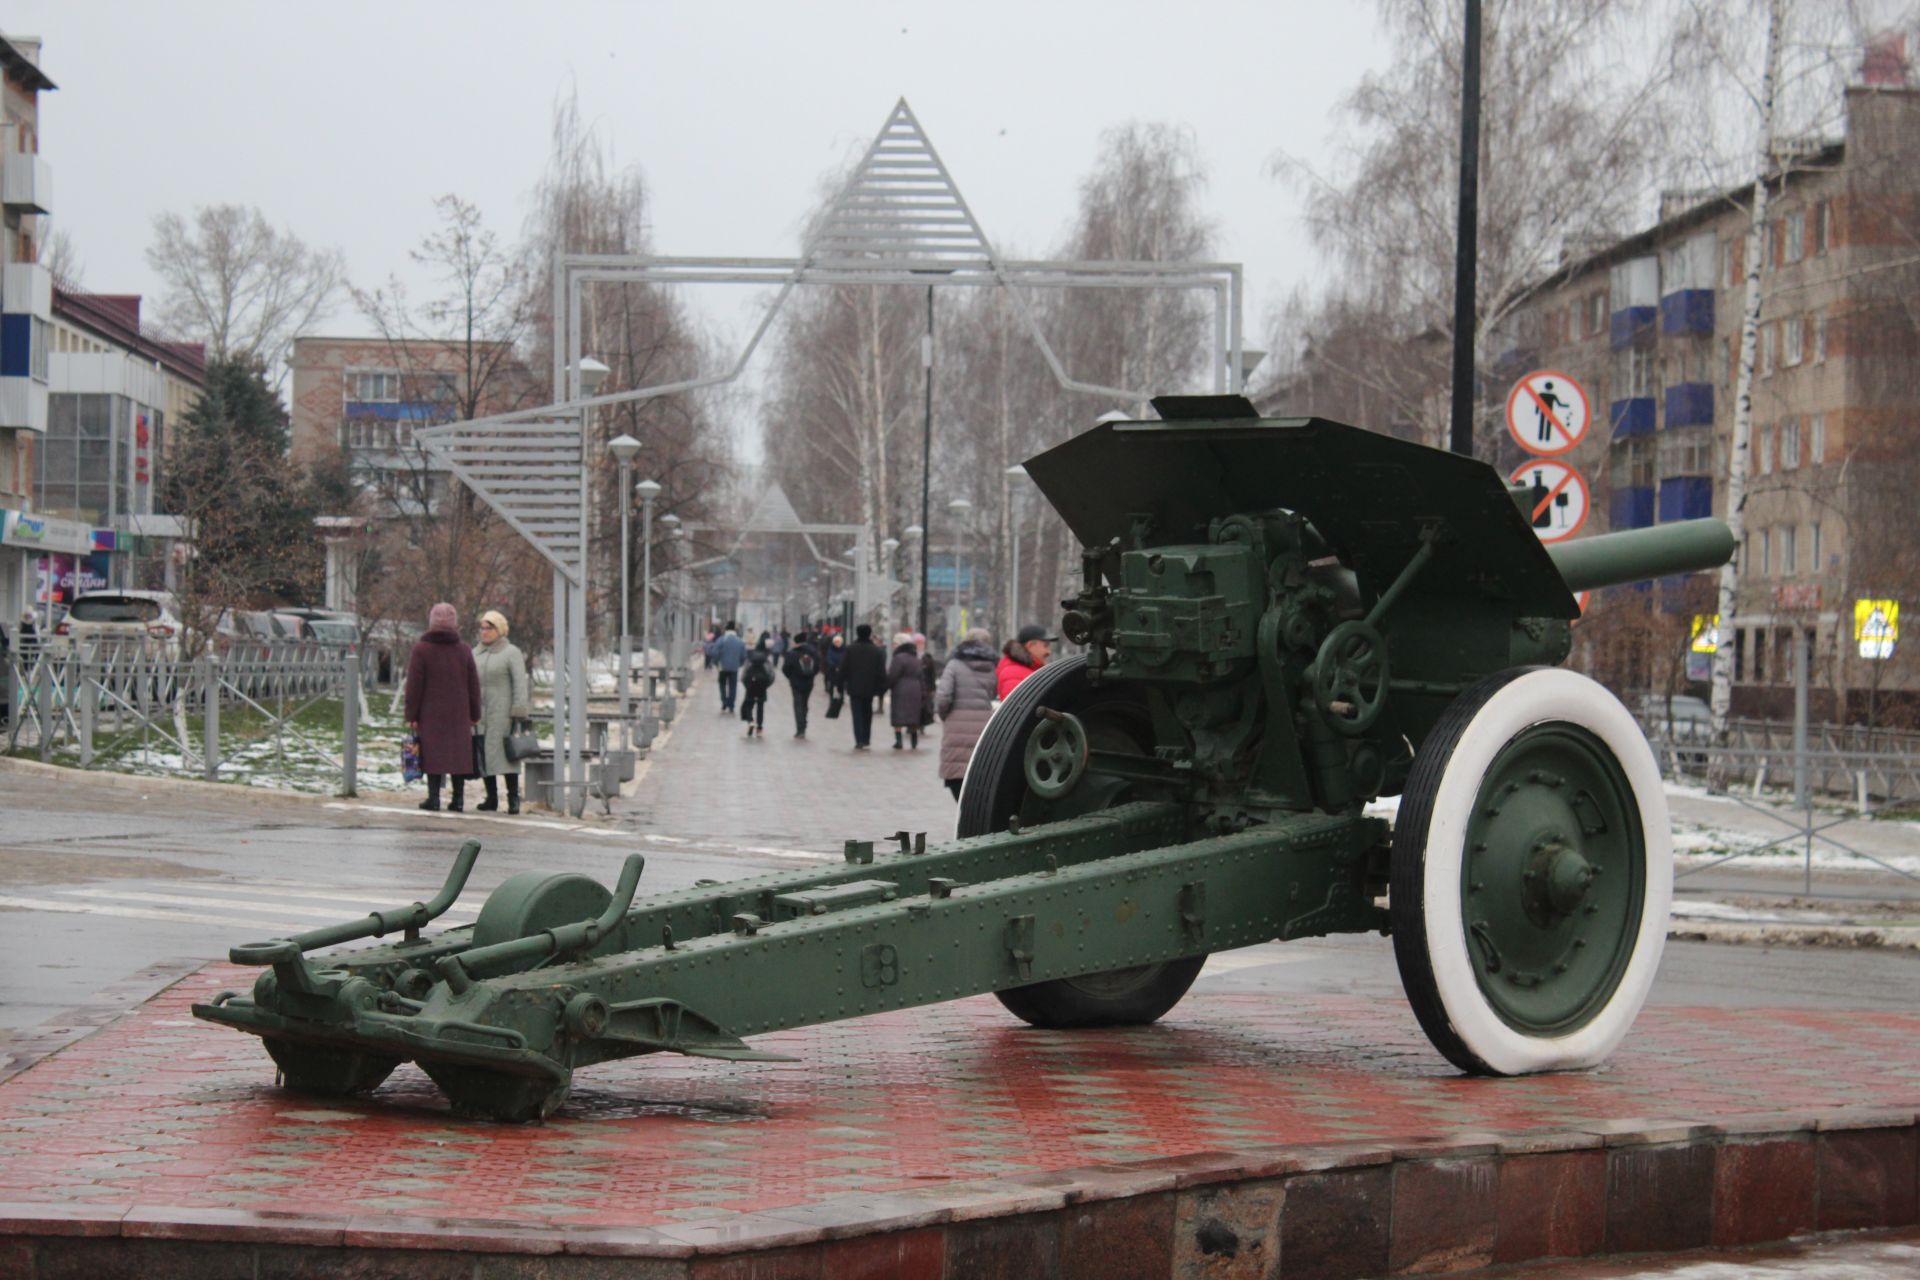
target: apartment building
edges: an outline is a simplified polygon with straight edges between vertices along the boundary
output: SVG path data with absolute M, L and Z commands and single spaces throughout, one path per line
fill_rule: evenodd
M 40 43 L 36 38 L 0 36 L 0 621 L 10 628 L 32 596 L 33 562 L 49 546 L 78 547 L 84 533 L 36 517 L 30 510 L 32 440 L 46 430 L 52 285 L 50 273 L 37 262 L 46 220 L 52 209 L 51 170 L 38 153 L 39 93 L 58 88 L 39 68 Z
M 1869 656 L 1854 633 L 1858 602 L 1904 598 L 1909 611 L 1920 588 L 1920 561 L 1908 532 L 1920 479 L 1920 90 L 1889 83 L 1849 89 L 1843 140 L 1799 149 L 1772 178 L 1763 237 L 1746 529 L 1738 607 L 1718 632 L 1735 652 L 1735 712 L 1773 715 L 1790 705 L 1791 639 L 1802 634 L 1813 643 L 1816 714 L 1858 717 L 1863 699 L 1891 695 L 1920 703 L 1920 663 L 1910 662 L 1913 639 L 1891 658 Z M 1534 292 L 1508 326 L 1495 377 L 1547 367 L 1580 380 L 1596 408 L 1596 427 L 1569 457 L 1593 489 L 1595 513 L 1584 531 L 1632 528 L 1724 512 L 1745 291 L 1750 188 L 1668 196 L 1657 225 L 1579 259 Z M 1710 583 L 1669 580 L 1655 594 L 1664 611 L 1712 610 Z M 1624 590 L 1601 598 L 1595 616 L 1632 598 Z
M 403 516 L 435 508 L 448 492 L 452 474 L 415 444 L 414 433 L 419 428 L 502 412 L 533 402 L 529 377 L 508 344 L 372 338 L 304 337 L 295 341 L 292 357 L 290 452 L 296 462 L 309 465 L 339 454 L 346 461 L 360 487 L 374 499 L 372 515 Z

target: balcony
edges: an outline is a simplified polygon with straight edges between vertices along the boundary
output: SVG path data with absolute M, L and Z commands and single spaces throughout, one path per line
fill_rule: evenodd
M 1710 289 L 1686 289 L 1667 294 L 1660 302 L 1662 334 L 1668 336 L 1711 335 L 1714 331 L 1714 291 Z
M 1710 516 L 1712 512 L 1713 478 L 1703 475 L 1691 476 L 1683 475 L 1662 478 L 1659 483 L 1659 518 L 1662 523 Z
M 1613 489 L 1609 514 L 1611 529 L 1618 530 L 1650 527 L 1654 522 L 1654 491 L 1651 487 L 1633 486 Z
M 8 152 L 0 166 L 0 202 L 8 211 L 19 213 L 49 214 L 53 211 L 51 166 L 36 153 Z
M 1678 383 L 1665 388 L 1665 427 L 1669 429 L 1693 426 L 1710 426 L 1714 419 L 1714 397 L 1712 384 L 1707 383 Z
M 10 315 L 32 316 L 44 320 L 51 320 L 52 278 L 48 268 L 36 263 L 8 263 L 0 271 L 0 311 Z
M 1613 441 L 1635 436 L 1652 434 L 1655 426 L 1655 400 L 1650 396 L 1611 401 L 1609 409 L 1609 415 Z

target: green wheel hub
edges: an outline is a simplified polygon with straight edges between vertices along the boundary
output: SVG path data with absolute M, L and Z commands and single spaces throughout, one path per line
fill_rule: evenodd
M 1461 888 L 1468 952 L 1479 987 L 1501 1020 L 1529 1035 L 1559 1035 L 1583 1026 L 1607 1006 L 1628 965 L 1638 938 L 1646 887 L 1646 849 L 1632 789 L 1612 752 L 1592 733 L 1568 723 L 1546 723 L 1516 735 L 1494 760 L 1476 795 L 1468 829 Z

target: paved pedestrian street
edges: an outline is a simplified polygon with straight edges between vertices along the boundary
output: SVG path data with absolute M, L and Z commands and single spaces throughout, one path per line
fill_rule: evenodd
M 824 688 L 815 686 L 806 739 L 796 739 L 788 684 L 781 678 L 769 693 L 764 736 L 748 739 L 738 714 L 721 715 L 714 671 L 696 671 L 695 683 L 680 704 L 669 744 L 650 759 L 635 795 L 616 803 L 616 814 L 652 839 L 720 839 L 741 847 L 763 846 L 774 853 L 805 851 L 838 857 L 845 840 L 881 838 L 901 829 L 927 832 L 933 842 L 952 837 L 958 807 L 938 778 L 938 725 L 923 736 L 918 750 L 892 750 L 892 732 L 877 715 L 870 751 L 854 752 L 850 715 L 828 721 Z

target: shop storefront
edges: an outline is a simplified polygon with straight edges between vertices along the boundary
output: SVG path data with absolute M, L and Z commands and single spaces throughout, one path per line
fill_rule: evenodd
M 0 605 L 8 622 L 15 622 L 28 607 L 47 622 L 67 605 L 78 591 L 106 588 L 110 580 L 111 555 L 117 545 L 116 533 L 73 520 L 18 511 L 0 510 Z

